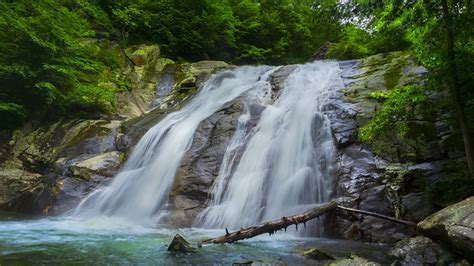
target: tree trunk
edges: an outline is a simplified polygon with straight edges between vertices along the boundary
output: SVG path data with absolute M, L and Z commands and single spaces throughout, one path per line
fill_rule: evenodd
M 226 230 L 226 234 L 215 238 L 204 240 L 197 245 L 201 246 L 203 244 L 209 244 L 232 243 L 241 240 L 250 238 L 267 233 L 271 235 L 277 231 L 284 229 L 285 231 L 288 226 L 295 225 L 297 229 L 299 224 L 303 223 L 305 225 L 307 221 L 314 219 L 324 214 L 337 209 L 337 210 L 371 216 L 408 226 L 416 228 L 417 226 L 415 223 L 398 219 L 380 214 L 372 212 L 350 208 L 338 205 L 335 200 L 321 205 L 306 212 L 299 214 L 285 217 L 256 226 L 242 229 L 238 231 L 230 233 Z
M 346 207 L 338 205 L 337 204 L 337 209 L 340 210 L 349 212 L 354 213 L 366 215 L 375 217 L 404 225 L 417 228 L 417 226 L 415 223 L 408 221 L 397 219 L 393 217 L 388 216 L 377 213 L 361 210 Z
M 235 232 L 229 233 L 226 228 L 226 234 L 222 236 L 215 238 L 204 240 L 199 244 L 209 244 L 230 243 L 241 240 L 254 237 L 262 234 L 269 233 L 270 235 L 280 230 L 285 229 L 291 225 L 295 225 L 298 229 L 298 224 L 303 223 L 306 227 L 305 223 L 324 214 L 336 209 L 337 205 L 336 201 L 331 201 L 321 205 L 306 212 L 299 214 L 287 217 L 283 217 L 278 220 L 267 222 L 257 226 L 246 228 Z
M 463 137 L 465 153 L 466 153 L 466 158 L 471 176 L 474 177 L 474 152 L 471 138 L 464 110 L 460 88 L 460 84 L 457 71 L 456 58 L 454 46 L 454 37 L 453 20 L 448 5 L 447 0 L 441 0 L 443 15 L 444 22 L 447 33 L 447 60 L 448 66 L 450 71 L 451 81 L 450 87 L 455 111 L 458 117 Z

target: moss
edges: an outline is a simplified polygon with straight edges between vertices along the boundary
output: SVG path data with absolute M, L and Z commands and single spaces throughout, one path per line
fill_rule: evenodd
M 122 163 L 123 162 L 125 161 L 125 153 L 124 152 L 120 152 L 119 159 Z
M 51 188 L 51 192 L 53 196 L 57 196 L 60 188 L 60 182 L 55 182 L 53 186 Z
M 400 64 L 398 64 L 394 66 L 389 68 L 384 74 L 384 84 L 387 89 L 391 89 L 397 86 L 402 75 L 401 71 L 402 69 L 402 65 Z
M 303 254 L 304 257 L 316 260 L 334 260 L 334 257 L 333 257 L 325 252 L 315 248 L 311 248 L 311 249 L 304 251 Z

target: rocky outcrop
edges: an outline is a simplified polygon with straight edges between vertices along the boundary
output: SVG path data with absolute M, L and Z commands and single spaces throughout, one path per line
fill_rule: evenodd
M 358 130 L 367 124 L 382 107 L 380 102 L 370 97 L 371 93 L 380 91 L 385 92 L 399 86 L 414 84 L 423 84 L 425 69 L 414 64 L 413 60 L 409 55 L 399 52 L 376 55 L 365 59 L 340 62 L 344 86 L 328 110 L 335 142 L 339 151 L 338 155 L 339 171 L 337 175 L 337 194 L 354 198 L 349 204 L 353 207 L 417 222 L 425 218 L 436 210 L 426 191 L 426 187 L 443 178 L 447 162 L 456 158 L 456 154 L 443 147 L 444 140 L 453 136 L 453 129 L 446 123 L 445 116 L 416 121 L 412 126 L 422 129 L 416 136 L 407 136 L 408 141 L 414 140 L 413 143 L 406 143 L 395 138 L 389 141 L 385 140 L 370 147 L 356 139 Z M 415 233 L 410 229 L 371 217 L 353 216 L 343 218 L 339 217 L 337 224 L 341 225 L 337 230 L 341 236 L 351 239 L 361 239 L 373 242 L 386 242 L 393 243 Z
M 170 207 L 171 212 L 166 219 L 167 223 L 180 227 L 191 226 L 197 216 L 206 206 L 208 195 L 214 181 L 218 174 L 221 163 L 228 144 L 235 130 L 237 119 L 242 109 L 242 103 L 237 101 L 217 112 L 207 119 L 202 122 L 195 132 L 192 145 L 189 150 L 185 153 L 180 166 L 177 171 L 174 185 L 169 197 Z
M 396 257 L 398 265 L 447 265 L 456 261 L 455 255 L 447 249 L 441 245 L 426 237 L 418 236 L 419 237 L 410 238 L 403 240 L 399 242 L 394 246 L 390 252 L 390 255 Z
M 431 236 L 435 239 L 440 239 L 452 247 L 461 254 L 474 260 L 474 196 L 472 196 L 460 202 L 443 209 L 440 211 L 433 214 L 418 224 L 418 227 L 421 228 L 426 235 Z
M 201 123 L 194 135 L 192 145 L 185 154 L 177 171 L 174 185 L 169 197 L 169 213 L 164 222 L 180 227 L 191 226 L 195 220 L 197 216 L 207 205 L 213 183 L 218 175 L 222 161 L 230 140 L 234 134 L 239 116 L 242 114 L 244 107 L 244 98 L 239 98 L 230 103 Z M 272 99 L 275 99 L 282 87 L 285 78 L 294 70 L 296 66 L 292 65 L 290 66 L 284 66 L 278 69 L 269 77 L 272 88 Z M 254 103 L 248 104 L 250 118 L 247 124 L 247 133 L 257 124 L 264 106 Z M 239 158 L 244 149 L 236 151 L 237 160 Z
M 17 211 L 38 214 L 57 214 L 74 207 L 81 198 L 98 186 L 107 184 L 118 170 L 132 147 L 150 127 L 156 124 L 165 114 L 178 108 L 192 96 L 200 85 L 216 71 L 230 66 L 226 63 L 218 61 L 206 61 L 194 63 L 183 63 L 177 64 L 171 60 L 160 57 L 159 46 L 143 46 L 130 47 L 124 51 L 127 60 L 117 75 L 124 88 L 116 88 L 124 91 L 118 94 L 116 113 L 110 117 L 94 120 L 62 120 L 52 124 L 42 125 L 31 124 L 14 132 L 5 132 L 1 133 L 2 143 L 0 147 L 0 210 Z M 170 89 L 158 96 L 157 87 L 162 79 L 164 73 L 172 75 Z M 161 97 L 158 105 L 151 104 L 155 97 Z M 118 86 L 119 82 L 109 86 Z
M 74 120 L 70 121 L 61 121 L 48 126 L 36 127 L 26 127 L 15 132 L 10 141 L 10 149 L 8 153 L 1 156 L 7 158 L 1 166 L 0 172 L 2 176 L 0 188 L 8 191 L 0 202 L 1 209 L 36 213 L 53 214 L 61 210 L 54 206 L 63 205 L 62 201 L 56 202 L 55 198 L 74 198 L 80 189 L 83 195 L 92 187 L 103 182 L 108 176 L 112 176 L 120 165 L 120 154 L 115 145 L 120 121 L 94 120 Z M 76 180 L 74 188 L 75 195 L 70 195 L 68 187 L 62 187 L 66 182 L 58 182 L 63 178 L 72 178 Z M 24 208 L 20 206 L 31 206 L 31 208 Z

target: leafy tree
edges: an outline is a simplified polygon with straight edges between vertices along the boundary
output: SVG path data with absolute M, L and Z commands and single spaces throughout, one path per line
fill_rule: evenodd
M 373 1 L 360 3 L 361 10 L 373 17 L 371 24 L 380 38 L 390 39 L 402 33 L 410 47 L 421 64 L 431 70 L 428 82 L 430 88 L 449 92 L 452 108 L 456 116 L 463 136 L 465 152 L 471 175 L 474 175 L 474 150 L 469 121 L 472 120 L 473 114 L 472 100 L 474 96 L 472 89 L 474 84 L 472 64 L 474 58 L 473 31 L 474 27 L 471 1 L 465 0 L 407 1 L 392 0 L 394 1 Z M 390 34 L 394 31 L 398 34 Z
M 109 26 L 106 14 L 92 7 L 90 3 L 79 0 L 75 1 L 61 0 L 43 0 L 37 1 L 0 2 L 1 13 L 0 18 L 0 83 L 0 111 L 2 119 L 2 127 L 16 127 L 29 115 L 40 117 L 44 115 L 52 116 L 69 111 L 105 111 L 110 108 L 113 94 L 108 89 L 97 86 L 97 81 L 105 68 L 104 63 L 100 60 L 101 50 L 99 46 L 90 40 L 96 35 L 88 19 L 100 20 L 103 26 Z

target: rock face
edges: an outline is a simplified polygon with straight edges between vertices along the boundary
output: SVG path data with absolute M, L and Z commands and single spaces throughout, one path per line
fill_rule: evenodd
M 440 211 L 433 214 L 418 224 L 418 225 L 424 232 L 424 233 L 437 239 L 442 239 L 457 251 L 467 257 L 474 259 L 474 196 L 443 209 Z
M 165 222 L 179 227 L 192 226 L 197 216 L 207 205 L 212 186 L 219 173 L 219 169 L 228 145 L 235 131 L 238 118 L 242 113 L 244 108 L 244 103 L 242 98 L 238 98 L 202 122 L 195 132 L 192 144 L 189 150 L 185 153 L 180 166 L 177 171 L 174 185 L 169 197 L 169 215 L 165 218 Z M 284 66 L 277 70 L 271 75 L 270 80 L 272 87 L 272 98 L 274 99 L 279 92 L 285 79 L 295 68 L 295 66 Z M 249 105 L 250 114 L 250 118 L 247 124 L 247 131 L 249 131 L 257 124 L 264 107 L 254 103 Z M 236 156 L 239 157 L 244 150 L 240 150 Z
M 74 207 L 78 201 L 95 188 L 107 184 L 120 168 L 129 151 L 147 130 L 154 125 L 167 113 L 179 107 L 190 98 L 201 84 L 215 71 L 229 67 L 226 63 L 218 61 L 176 64 L 172 60 L 161 58 L 158 46 L 137 46 L 125 50 L 127 59 L 119 73 L 119 79 L 123 81 L 126 91 L 118 95 L 117 110 L 111 117 L 94 120 L 63 120 L 47 125 L 28 125 L 14 132 L 5 132 L 1 133 L 0 158 L 0 210 L 15 211 L 49 215 L 61 213 Z M 158 95 L 157 87 L 164 73 L 172 73 L 171 86 L 164 95 Z M 155 96 L 160 96 L 160 106 L 148 110 Z
M 106 181 L 107 177 L 111 176 L 117 171 L 120 164 L 120 154 L 115 145 L 120 121 L 94 120 L 74 120 L 72 121 L 61 121 L 49 126 L 37 127 L 26 127 L 15 132 L 10 141 L 10 148 L 8 153 L 2 154 L 2 158 L 7 158 L 0 166 L 1 179 L 0 190 L 4 189 L 8 192 L 1 198 L 0 205 L 2 209 L 35 213 L 53 214 L 63 211 L 62 207 L 66 202 L 55 200 L 60 198 L 74 201 L 79 199 L 77 196 Z M 67 186 L 67 180 L 71 178 L 75 180 L 73 189 Z M 27 209 L 23 206 L 32 206 Z
M 221 163 L 228 144 L 234 132 L 238 116 L 242 108 L 242 103 L 237 101 L 217 112 L 207 119 L 203 121 L 197 129 L 194 136 L 191 148 L 186 152 L 178 169 L 173 188 L 169 198 L 171 213 L 166 219 L 168 223 L 181 227 L 186 226 L 191 226 L 195 218 L 206 206 L 209 191 L 214 181 L 218 174 Z
M 422 118 L 411 126 L 422 129 L 417 135 L 409 136 L 408 143 L 395 139 L 378 143 L 375 150 L 357 140 L 357 131 L 369 122 L 381 107 L 381 103 L 369 97 L 370 93 L 377 91 L 388 91 L 397 86 L 416 84 L 423 84 L 423 76 L 426 70 L 416 66 L 409 55 L 399 52 L 371 56 L 365 59 L 340 62 L 344 87 L 328 111 L 335 141 L 339 151 L 338 155 L 339 171 L 336 180 L 336 194 L 351 197 L 352 201 L 346 204 L 352 207 L 375 212 L 416 222 L 421 221 L 436 210 L 424 188 L 447 175 L 443 172 L 448 162 L 455 159 L 459 156 L 444 145 L 445 140 L 454 137 L 454 130 L 445 122 L 446 115 L 440 115 L 428 118 Z M 353 216 L 337 219 L 337 232 L 345 238 L 358 239 L 374 242 L 384 242 L 393 243 L 415 233 L 408 228 L 372 217 Z
M 399 242 L 393 247 L 390 253 L 397 258 L 400 265 L 447 265 L 455 261 L 455 256 L 448 250 L 444 247 L 430 239 L 422 236 L 406 239 Z

